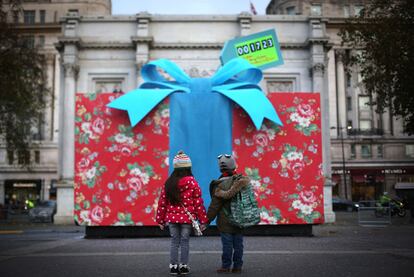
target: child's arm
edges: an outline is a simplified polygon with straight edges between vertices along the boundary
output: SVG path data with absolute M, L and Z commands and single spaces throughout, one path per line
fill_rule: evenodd
M 158 199 L 158 204 L 156 216 L 156 222 L 160 225 L 164 225 L 165 223 L 166 208 L 167 206 L 165 192 L 165 191 L 163 187 L 159 200 Z
M 214 220 L 221 209 L 223 205 L 223 201 L 218 198 L 215 196 L 213 196 L 211 200 L 211 202 L 208 208 L 207 215 L 209 222 L 209 223 Z
M 246 176 L 242 176 L 235 180 L 234 180 L 233 184 L 229 190 L 222 190 L 220 187 L 216 189 L 215 193 L 214 194 L 216 197 L 226 199 L 230 199 L 235 195 L 242 189 L 248 185 L 249 185 L 250 181 L 250 178 Z

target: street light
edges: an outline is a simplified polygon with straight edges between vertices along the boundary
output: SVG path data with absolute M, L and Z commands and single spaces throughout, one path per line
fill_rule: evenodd
M 348 199 L 347 186 L 346 170 L 345 165 L 345 158 L 344 145 L 343 130 L 345 129 L 349 130 L 352 129 L 352 126 L 347 126 L 346 128 L 344 127 L 332 127 L 329 129 L 336 129 L 339 131 L 340 135 L 341 144 L 342 152 L 342 170 L 344 186 L 345 199 Z

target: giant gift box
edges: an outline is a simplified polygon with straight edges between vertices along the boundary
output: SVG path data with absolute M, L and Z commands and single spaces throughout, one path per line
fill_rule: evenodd
M 170 99 L 164 99 L 134 127 L 131 126 L 126 112 L 107 107 L 118 95 L 113 93 L 93 94 L 78 93 L 76 97 L 75 156 L 75 196 L 74 217 L 79 224 L 91 226 L 132 225 L 145 226 L 156 225 L 154 219 L 159 195 L 169 172 L 170 112 Z M 237 171 L 250 177 L 261 211 L 261 224 L 269 225 L 280 224 L 317 224 L 323 222 L 323 184 L 320 98 L 318 93 L 295 93 L 271 92 L 267 96 L 279 115 L 283 127 L 266 120 L 257 131 L 252 121 L 245 111 L 236 105 L 232 109 L 232 151 L 237 161 L 238 167 Z M 208 181 L 200 183 L 207 209 L 210 200 L 208 193 Z

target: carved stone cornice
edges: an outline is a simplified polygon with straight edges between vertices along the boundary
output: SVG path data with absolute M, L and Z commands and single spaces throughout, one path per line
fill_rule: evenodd
M 139 36 L 133 36 L 132 35 L 131 40 L 135 45 L 138 43 L 149 43 L 153 42 L 153 37 L 151 36 L 145 36 L 147 37 Z
M 223 47 L 223 43 L 153 43 L 151 48 L 158 49 L 220 49 Z
M 150 13 L 143 11 L 145 12 L 141 12 L 136 15 L 136 17 L 138 21 L 141 20 L 145 20 L 150 21 L 152 16 Z
M 79 65 L 72 63 L 63 63 L 63 66 L 65 78 L 72 78 L 77 79 L 79 71 Z
M 329 37 L 316 37 L 314 38 L 309 38 L 307 41 L 308 44 L 327 44 L 329 41 Z
M 305 43 L 280 43 L 280 47 L 283 49 L 305 49 L 309 47 L 309 44 Z
M 66 44 L 73 44 L 77 46 L 80 46 L 81 42 L 81 39 L 78 37 L 59 37 L 58 39 L 58 43 L 61 44 L 65 45 Z
M 325 65 L 322 63 L 314 63 L 310 71 L 312 77 L 313 76 L 323 76 L 324 74 L 325 69 Z
M 238 15 L 238 19 L 239 21 L 243 20 L 247 20 L 251 21 L 252 17 L 252 14 L 251 14 L 247 12 L 242 12 Z
M 127 49 L 134 48 L 134 44 L 130 43 L 110 42 L 81 42 L 80 44 L 80 48 L 85 49 Z
M 341 62 L 342 64 L 346 56 L 346 51 L 343 49 L 335 49 L 335 58 L 338 63 Z

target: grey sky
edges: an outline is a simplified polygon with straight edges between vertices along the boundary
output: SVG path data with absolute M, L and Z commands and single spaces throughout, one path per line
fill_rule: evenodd
M 114 15 L 121 14 L 135 14 L 139 12 L 146 11 L 153 14 L 237 14 L 243 11 L 250 11 L 250 0 L 112 0 L 112 12 Z M 265 14 L 265 10 L 270 0 L 251 0 L 259 16 Z

